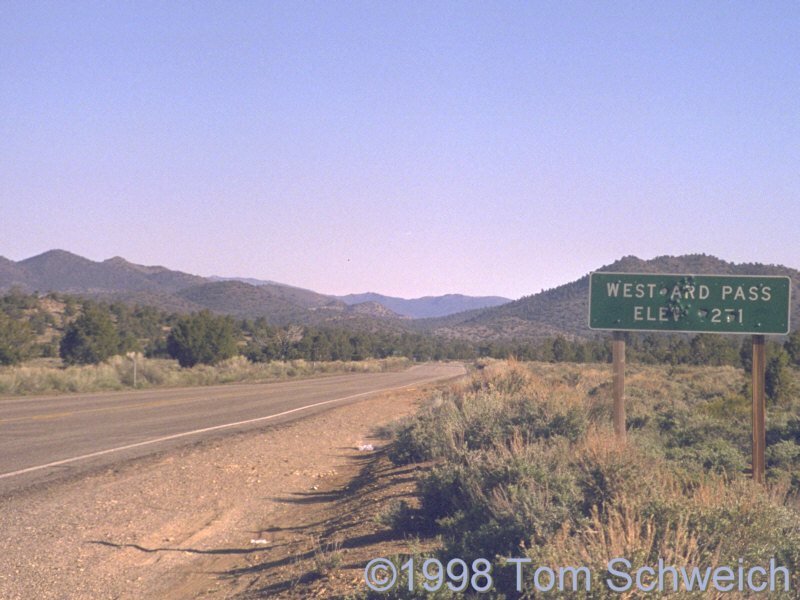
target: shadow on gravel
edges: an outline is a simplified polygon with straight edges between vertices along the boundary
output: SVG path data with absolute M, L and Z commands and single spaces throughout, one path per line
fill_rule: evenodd
M 297 492 L 288 497 L 272 497 L 268 500 L 279 503 L 302 504 L 327 503 L 339 500 L 344 496 L 341 492 Z
M 265 548 L 243 548 L 202 550 L 198 549 L 168 548 L 148 548 L 135 544 L 126 543 L 120 544 L 102 540 L 90 540 L 85 543 L 91 544 L 105 546 L 117 549 L 131 548 L 145 553 L 172 552 L 211 555 L 221 555 L 248 554 L 258 552 L 263 552 Z
M 297 493 L 282 497 L 274 497 L 273 501 L 297 506 L 307 505 L 313 516 L 301 523 L 286 527 L 273 527 L 262 531 L 278 539 L 286 538 L 285 546 L 273 545 L 266 554 L 256 556 L 252 564 L 215 573 L 221 578 L 248 581 L 248 591 L 236 599 L 277 598 L 284 600 L 305 600 L 314 596 L 342 600 L 363 582 L 363 568 L 372 558 L 407 551 L 409 540 L 419 549 L 438 542 L 422 531 L 403 531 L 384 522 L 380 515 L 388 513 L 402 501 L 416 505 L 416 476 L 422 465 L 394 466 L 388 459 L 385 452 L 381 450 L 351 457 L 358 468 L 357 474 L 344 485 L 333 489 Z

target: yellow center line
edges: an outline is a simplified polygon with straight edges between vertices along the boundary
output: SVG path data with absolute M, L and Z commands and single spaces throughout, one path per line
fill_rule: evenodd
M 192 402 L 203 400 L 214 400 L 242 395 L 241 392 L 211 396 L 193 397 L 170 400 L 153 401 L 137 404 L 113 406 L 46 414 L 7 418 L 0 419 L 0 423 L 34 420 L 53 419 L 81 414 L 112 411 L 115 410 L 124 410 L 145 407 L 151 407 Z
M 195 430 L 181 432 L 153 439 L 146 440 L 114 448 L 102 450 L 79 456 L 67 458 L 44 464 L 25 468 L 12 472 L 0 474 L 0 479 L 7 478 L 52 467 L 122 451 L 154 444 L 165 441 L 183 438 L 188 436 L 271 420 L 310 409 L 346 400 L 389 392 L 394 392 L 411 388 L 415 388 L 421 385 L 441 379 L 441 376 L 427 378 L 417 382 L 399 386 L 372 390 L 326 400 L 294 408 L 278 413 L 235 422 L 222 424 Z

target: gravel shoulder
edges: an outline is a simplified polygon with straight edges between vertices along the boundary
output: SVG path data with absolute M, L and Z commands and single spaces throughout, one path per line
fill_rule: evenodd
M 57 599 L 174 600 L 273 597 L 336 597 L 363 585 L 359 576 L 369 557 L 398 551 L 404 542 L 392 539 L 374 519 L 389 497 L 413 496 L 412 476 L 391 470 L 380 452 L 358 451 L 358 445 L 383 443 L 374 437 L 377 427 L 414 411 L 425 392 L 417 388 L 385 394 L 281 425 L 227 436 L 104 468 L 75 479 L 27 489 L 0 498 L 0 532 L 5 546 L 0 564 L 0 600 Z M 384 478 L 385 485 L 373 482 L 356 495 L 347 492 L 365 471 Z

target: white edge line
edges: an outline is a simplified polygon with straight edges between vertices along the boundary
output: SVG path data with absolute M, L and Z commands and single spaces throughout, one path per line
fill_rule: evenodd
M 385 392 L 399 390 L 436 381 L 442 377 L 438 376 L 433 378 L 419 381 L 398 387 L 393 387 L 376 390 L 372 390 L 349 396 L 332 399 L 288 410 L 277 414 L 231 423 L 204 428 L 171 435 L 87 454 L 27 468 L 7 473 L 0 474 L 0 479 L 6 478 L 31 472 L 108 454 L 179 438 L 191 435 L 273 419 L 300 411 L 332 403 Z

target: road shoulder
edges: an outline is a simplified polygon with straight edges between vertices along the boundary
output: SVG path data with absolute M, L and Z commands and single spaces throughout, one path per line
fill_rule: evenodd
M 82 478 L 0 499 L 0 528 L 5 540 L 4 560 L 0 566 L 0 598 L 141 599 L 241 598 L 256 590 L 273 590 L 269 597 L 292 597 L 304 585 L 340 587 L 351 584 L 359 563 L 352 548 L 340 548 L 330 534 L 331 518 L 342 510 L 342 493 L 368 460 L 376 460 L 375 452 L 358 450 L 359 445 L 382 443 L 372 437 L 378 426 L 413 411 L 422 395 L 419 389 L 410 389 L 339 407 L 288 424 L 212 440 L 94 472 Z M 302 571 L 328 557 L 334 568 L 304 581 Z M 366 505 L 356 521 L 373 518 Z

